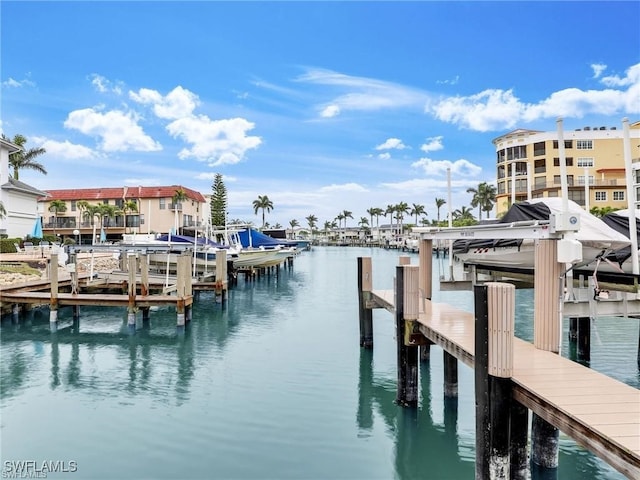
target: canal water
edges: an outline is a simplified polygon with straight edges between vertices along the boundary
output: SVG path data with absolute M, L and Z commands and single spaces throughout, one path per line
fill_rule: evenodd
M 174 308 L 152 310 L 150 326 L 128 335 L 125 309 L 82 308 L 79 328 L 73 328 L 70 309 L 61 310 L 59 332 L 50 334 L 47 309 L 34 311 L 18 324 L 6 318 L 1 325 L 1 356 L 0 441 L 3 478 L 9 477 L 19 461 L 55 462 L 68 473 L 49 473 L 47 478 L 170 479 L 473 479 L 474 475 L 474 417 L 473 372 L 460 363 L 458 404 L 443 402 L 442 350 L 433 346 L 430 367 L 421 369 L 419 408 L 410 410 L 395 406 L 396 362 L 393 316 L 386 311 L 374 311 L 374 351 L 359 349 L 357 290 L 357 256 L 372 256 L 374 289 L 391 289 L 399 252 L 364 248 L 317 247 L 297 257 L 292 268 L 248 284 L 241 276 L 223 308 L 210 294 L 203 294 L 193 307 L 193 320 L 185 334 L 176 334 Z M 592 367 L 631 385 L 640 387 L 636 358 L 639 320 L 599 319 L 593 327 Z M 616 479 L 625 478 L 561 434 L 559 479 Z M 532 291 L 518 291 L 517 335 L 532 338 Z M 435 281 L 434 299 L 472 311 L 472 292 L 439 292 Z M 434 259 L 435 279 L 448 267 Z

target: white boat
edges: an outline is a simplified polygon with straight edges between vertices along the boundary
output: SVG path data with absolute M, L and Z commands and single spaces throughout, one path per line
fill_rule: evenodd
M 534 240 L 506 240 L 496 239 L 494 240 L 455 240 L 453 248 L 454 259 L 467 264 L 523 268 L 534 268 Z M 580 228 L 574 234 L 573 238 L 582 244 L 582 261 L 577 264 L 585 267 L 594 265 L 598 258 L 603 258 L 612 252 L 623 248 L 629 245 L 629 239 L 617 231 L 611 228 L 600 219 L 585 211 L 576 203 L 572 201 L 567 201 L 568 214 L 579 216 Z M 563 212 L 563 203 L 561 198 L 543 198 L 519 203 L 512 206 L 499 223 L 507 227 L 513 222 L 525 221 L 548 220 L 551 214 L 557 214 Z M 605 263 L 601 268 L 605 270 L 614 269 L 611 265 Z

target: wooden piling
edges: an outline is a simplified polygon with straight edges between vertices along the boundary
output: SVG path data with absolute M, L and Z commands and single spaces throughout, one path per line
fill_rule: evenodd
M 562 299 L 561 277 L 565 266 L 557 261 L 557 240 L 551 239 L 536 240 L 534 259 L 535 273 L 534 280 L 534 346 L 539 349 L 559 353 L 560 343 L 560 303 Z M 537 415 L 533 413 L 532 420 L 531 442 L 532 446 L 532 462 L 536 465 L 543 468 L 558 468 L 558 448 L 559 430 Z
M 418 317 L 418 309 L 419 299 L 418 295 L 419 271 L 417 266 L 396 266 L 396 297 L 395 301 L 396 309 L 397 368 L 398 372 L 398 380 L 396 401 L 399 405 L 409 407 L 416 407 L 418 399 L 418 345 L 408 345 L 406 339 L 410 337 L 413 324 Z
M 51 266 L 49 275 L 50 277 L 50 327 L 52 331 L 57 330 L 58 302 L 59 285 L 58 284 L 58 256 L 56 252 L 50 255 L 50 264 Z
M 408 256 L 399 256 L 398 259 L 398 265 L 402 266 L 405 265 L 410 265 L 411 261 L 411 258 Z
M 581 317 L 577 319 L 577 361 L 579 362 L 588 364 L 590 362 L 590 358 L 591 318 L 589 317 Z
M 360 336 L 360 346 L 367 349 L 373 349 L 373 336 L 372 309 L 367 307 L 367 302 L 369 301 L 372 289 L 372 266 L 371 257 L 358 257 L 357 261 L 358 269 L 358 296 L 359 314 Z
M 529 409 L 516 401 L 512 399 L 510 413 L 510 442 L 511 446 L 510 453 L 510 474 L 511 480 L 527 480 L 529 476 L 528 441 L 529 419 Z
M 418 252 L 419 260 L 419 290 L 421 299 L 432 300 L 432 276 L 433 254 L 433 241 L 430 239 L 420 239 Z M 430 360 L 430 345 L 433 343 L 427 339 L 424 344 L 419 347 L 419 355 L 421 361 L 426 362 Z
M 512 403 L 513 346 L 515 307 L 515 287 L 509 283 L 491 283 L 474 286 L 476 325 L 475 339 L 476 419 L 476 479 L 509 479 L 512 459 L 510 448 L 510 430 Z
M 177 327 L 179 331 L 184 330 L 186 322 L 185 309 L 185 303 L 184 298 L 186 294 L 186 289 L 187 281 L 186 276 L 191 274 L 185 272 L 190 271 L 189 264 L 187 263 L 190 257 L 181 254 L 177 256 L 176 271 L 176 294 L 179 298 L 179 299 L 176 305 L 177 314 Z
M 443 350 L 444 376 L 444 396 L 448 398 L 458 398 L 458 362 L 456 357 Z
M 137 260 L 135 254 L 130 254 L 127 259 L 128 279 L 128 295 L 127 318 L 127 324 L 130 331 L 135 331 L 136 323 L 136 304 L 137 282 Z
M 139 265 L 141 277 L 141 284 L 140 289 L 142 297 L 143 296 L 149 295 L 149 264 L 148 257 L 146 253 L 142 252 L 143 253 L 139 253 Z
M 216 286 L 215 288 L 216 302 L 220 303 L 224 303 L 226 299 L 227 287 L 226 289 L 227 281 L 227 264 L 228 266 L 227 257 L 227 250 L 221 249 L 216 252 L 216 265 L 215 276 Z

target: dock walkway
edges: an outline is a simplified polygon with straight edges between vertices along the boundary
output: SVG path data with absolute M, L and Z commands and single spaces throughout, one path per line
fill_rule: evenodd
M 588 449 L 611 465 L 631 478 L 640 478 L 640 391 L 632 387 L 554 353 L 535 348 L 533 344 L 514 337 L 513 375 L 514 399 Z M 475 321 L 474 314 L 445 304 L 435 303 L 425 299 L 420 302 L 418 321 L 421 333 L 444 350 L 470 367 L 474 368 L 475 332 Z M 372 290 L 369 303 L 372 308 L 383 308 L 395 314 L 394 290 Z

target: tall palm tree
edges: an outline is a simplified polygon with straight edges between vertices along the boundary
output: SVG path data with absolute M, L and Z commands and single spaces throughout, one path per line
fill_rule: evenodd
M 122 214 L 122 212 L 119 208 L 114 205 L 104 204 L 99 204 L 99 210 L 101 222 L 101 230 L 105 224 L 105 218 L 106 220 L 107 227 L 110 226 L 110 220 L 114 219 L 118 216 Z
M 92 246 L 95 242 L 96 236 L 96 219 L 100 220 L 101 225 L 102 223 L 102 205 L 96 204 L 90 204 L 83 200 L 82 210 L 83 209 L 82 215 L 85 220 L 89 220 L 92 227 Z M 78 201 L 77 207 L 80 203 Z
M 452 212 L 452 216 L 454 220 L 459 223 L 469 223 L 475 220 L 471 208 L 464 206 Z
M 421 215 L 426 215 L 426 213 L 425 206 L 420 204 L 413 203 L 409 214 L 415 216 L 415 224 L 417 227 L 418 221 L 418 216 Z
M 262 210 L 262 228 L 265 229 L 265 211 L 270 212 L 274 208 L 273 203 L 268 197 L 267 195 L 259 195 L 257 199 L 253 201 L 254 214 L 258 215 L 257 214 L 260 209 Z
M 344 226 L 346 231 L 347 225 L 347 219 L 349 218 L 353 219 L 352 212 L 347 210 L 343 210 L 342 214 L 344 219 Z
M 298 220 L 294 219 L 293 219 L 289 222 L 291 229 L 291 239 L 295 238 L 294 237 L 294 228 L 298 226 L 299 226 L 299 224 Z
M 390 223 L 392 226 L 393 222 L 393 215 L 395 212 L 395 205 L 389 204 L 388 204 L 384 212 L 384 214 L 385 218 L 388 214 L 390 218 Z
M 437 209 L 437 218 L 438 226 L 440 223 L 440 209 L 445 203 L 446 205 L 446 200 L 441 198 L 435 198 L 435 201 Z
M 338 228 L 341 228 L 342 224 L 342 220 L 346 219 L 345 218 L 343 213 L 339 213 L 335 218 L 338 222 Z
M 403 223 L 404 215 L 409 212 L 409 205 L 405 202 L 401 202 L 394 206 L 394 208 L 396 215 L 398 230 L 401 235 L 403 231 Z
M 306 219 L 308 224 L 311 231 L 311 239 L 313 242 L 314 230 L 315 228 L 318 220 L 316 216 L 312 214 L 304 218 Z
M 178 188 L 180 189 L 175 190 L 174 194 L 172 197 L 172 201 L 174 208 L 174 218 L 175 228 L 176 234 L 179 234 L 179 225 L 177 211 L 178 213 L 178 205 L 187 200 L 188 196 L 183 188 Z
M 137 201 L 133 200 L 128 200 L 126 201 L 125 201 L 122 207 L 122 211 L 124 216 L 125 230 L 126 232 L 127 222 L 127 213 L 138 212 L 138 206 Z
M 22 135 L 18 134 L 13 137 L 13 139 L 10 139 L 3 134 L 2 138 L 13 143 L 22 149 L 9 155 L 9 164 L 13 169 L 13 178 L 18 181 L 19 177 L 19 170 L 29 169 L 37 171 L 46 175 L 47 171 L 43 165 L 35 160 L 35 158 L 47 152 L 43 147 L 35 148 L 31 148 L 25 151 L 24 146 L 27 142 L 27 138 Z
M 482 220 L 482 213 L 484 210 L 488 214 L 493 208 L 496 198 L 496 187 L 485 182 L 481 182 L 476 188 L 468 188 L 466 191 L 473 194 L 471 202 L 472 207 L 477 207 L 479 215 L 477 220 Z
M 54 236 L 57 236 L 56 230 L 57 224 L 57 217 L 58 213 L 66 212 L 66 202 L 62 200 L 58 199 L 50 202 L 48 210 L 54 214 Z

